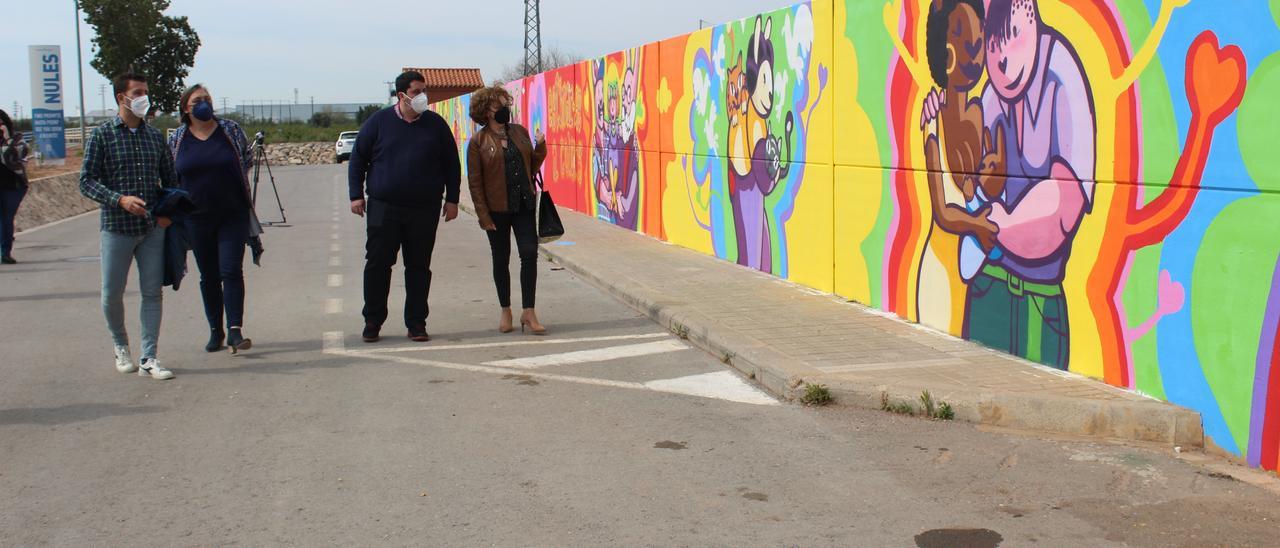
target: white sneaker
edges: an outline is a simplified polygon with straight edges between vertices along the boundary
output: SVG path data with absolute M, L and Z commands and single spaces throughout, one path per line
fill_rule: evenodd
M 170 370 L 163 368 L 155 358 L 144 358 L 139 365 L 138 372 L 139 376 L 150 376 L 155 379 L 162 380 L 172 379 L 174 375 Z
M 134 372 L 139 368 L 133 361 L 128 347 L 115 347 L 114 351 L 115 355 L 115 366 L 118 371 L 122 373 L 130 373 Z

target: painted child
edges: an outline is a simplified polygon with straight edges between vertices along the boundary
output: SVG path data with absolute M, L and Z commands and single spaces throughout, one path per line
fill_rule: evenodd
M 959 266 L 961 277 L 966 281 L 971 280 L 989 259 L 997 259 L 1002 252 L 994 245 L 995 226 L 984 217 L 991 203 L 1003 196 L 1004 142 L 999 132 L 994 136 L 984 129 L 981 100 L 969 96 L 981 79 L 984 67 L 984 40 L 982 31 L 983 5 L 980 0 L 933 0 L 926 24 L 926 54 L 932 77 L 943 92 L 930 95 L 938 98 L 938 126 L 926 139 L 925 152 L 934 220 L 945 231 L 960 235 Z M 947 203 L 945 175 L 949 176 L 963 197 L 962 204 Z

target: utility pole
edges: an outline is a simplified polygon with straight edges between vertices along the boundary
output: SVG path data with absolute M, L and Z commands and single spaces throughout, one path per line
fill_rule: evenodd
M 222 112 L 225 114 L 229 112 L 228 110 L 228 106 L 229 98 L 225 97 L 221 97 L 222 105 Z
M 524 49 L 525 53 L 524 62 L 524 75 L 528 76 L 542 72 L 542 60 L 540 26 L 540 0 L 525 0 L 525 28 Z
M 100 91 L 101 109 L 104 117 L 106 113 L 105 104 L 105 92 L 109 86 L 108 84 L 100 84 L 99 89 L 100 87 Z
M 294 88 L 294 105 L 298 104 L 299 91 L 298 88 Z
M 80 111 L 80 127 L 81 147 L 84 147 L 87 141 L 87 137 L 85 119 L 84 96 L 84 86 L 83 69 L 82 50 L 80 36 L 80 15 L 79 0 L 75 0 L 75 17 L 76 39 L 78 66 L 79 93 Z
M 396 95 L 394 88 L 394 82 L 392 81 L 383 82 L 388 85 L 388 102 L 392 102 L 390 99 Z
M 315 113 L 314 108 L 314 96 L 310 96 L 310 113 L 313 118 Z
M 699 28 L 700 30 L 704 28 L 704 23 L 706 26 L 710 26 L 712 24 L 708 21 L 704 21 L 706 20 L 698 19 L 699 24 Z

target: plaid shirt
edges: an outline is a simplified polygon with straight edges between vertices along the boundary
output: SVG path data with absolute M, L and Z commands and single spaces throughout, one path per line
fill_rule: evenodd
M 119 206 L 122 196 L 137 196 L 149 205 L 159 202 L 162 187 L 171 188 L 177 186 L 177 177 L 172 156 L 160 131 L 144 123 L 134 132 L 128 128 L 121 117 L 117 116 L 114 120 L 104 123 L 94 130 L 86 146 L 80 180 L 80 192 L 101 205 L 101 229 L 127 235 L 140 236 L 150 231 L 155 224 L 155 218 L 134 216 Z

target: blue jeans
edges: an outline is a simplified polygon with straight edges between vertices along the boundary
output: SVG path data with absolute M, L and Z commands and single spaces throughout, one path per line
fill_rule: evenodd
M 220 328 L 225 310 L 226 328 L 243 327 L 245 288 L 243 273 L 243 260 L 249 235 L 249 219 L 248 210 L 238 212 L 192 215 L 187 218 L 186 225 L 189 240 L 201 278 L 200 284 L 206 317 L 212 330 Z
M 27 187 L 13 190 L 0 190 L 0 254 L 7 256 L 11 254 L 14 241 L 15 231 L 14 221 L 20 204 L 27 191 Z
M 109 332 L 116 346 L 128 347 L 129 341 L 125 323 L 123 297 L 131 265 L 136 261 L 141 297 L 140 313 L 142 332 L 142 359 L 157 357 L 158 340 L 162 317 L 162 287 L 164 275 L 164 251 L 165 229 L 156 227 L 145 235 L 133 236 L 107 231 L 101 231 L 102 305 Z

